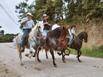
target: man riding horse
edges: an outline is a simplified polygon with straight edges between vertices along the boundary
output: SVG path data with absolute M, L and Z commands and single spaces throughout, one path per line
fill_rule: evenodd
M 33 19 L 32 21 L 33 15 L 31 13 L 27 13 L 26 15 L 27 17 L 21 22 L 21 26 L 20 27 L 23 31 L 22 39 L 21 44 L 21 49 L 19 50 L 24 51 L 25 47 L 23 47 L 27 44 L 28 40 L 28 37 L 31 30 L 34 25 Z
M 48 32 L 51 28 L 50 24 L 48 22 L 48 15 L 47 14 L 43 14 L 42 19 L 43 20 L 39 22 L 40 24 L 41 31 L 42 35 L 44 38 L 45 39 L 47 35 Z
M 76 32 L 75 34 L 76 25 L 73 25 L 69 27 L 68 30 L 69 34 L 68 39 L 69 37 L 69 44 L 68 42 L 69 46 L 70 48 L 71 46 L 71 45 L 73 41 L 73 40 L 75 37 Z

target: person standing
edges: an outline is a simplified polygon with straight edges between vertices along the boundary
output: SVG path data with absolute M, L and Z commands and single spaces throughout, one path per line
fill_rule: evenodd
M 29 34 L 31 30 L 34 25 L 33 18 L 32 20 L 33 16 L 31 13 L 27 13 L 26 16 L 28 17 L 24 18 L 26 19 L 22 21 L 21 24 L 20 28 L 24 31 L 23 32 L 21 44 L 21 51 L 23 51 L 25 47 L 25 45 L 26 45 L 28 41 L 27 41 Z

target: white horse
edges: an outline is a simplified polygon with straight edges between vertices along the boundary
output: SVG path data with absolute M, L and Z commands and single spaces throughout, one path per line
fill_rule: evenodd
M 36 52 L 37 48 L 38 44 L 39 45 L 37 38 L 40 33 L 41 35 L 39 28 L 40 28 L 38 22 L 32 29 L 30 33 L 29 32 L 28 42 L 29 46 L 27 45 L 25 45 L 25 48 L 29 49 L 30 53 L 32 51 L 32 47 Z M 18 35 L 13 39 L 14 43 L 16 46 L 17 51 L 19 52 L 19 56 L 21 65 L 23 64 L 22 61 L 22 52 L 25 52 L 20 50 L 21 46 L 22 36 L 21 34 Z

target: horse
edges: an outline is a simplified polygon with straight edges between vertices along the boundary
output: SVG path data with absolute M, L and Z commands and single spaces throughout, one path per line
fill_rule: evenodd
M 39 38 L 40 40 L 41 34 L 39 24 L 37 24 L 32 28 L 31 33 L 30 31 L 27 41 L 28 39 L 28 43 L 26 43 L 24 47 L 25 47 L 23 51 L 20 50 L 21 47 L 22 35 L 19 34 L 19 35 L 14 38 L 16 40 L 14 40 L 18 53 L 19 51 L 20 64 L 23 65 L 22 60 L 22 54 L 25 50 L 25 48 L 29 49 L 29 50 L 32 54 L 32 49 L 31 49 L 32 47 L 35 51 L 36 52 L 38 47 L 40 43 Z
M 35 54 L 38 52 L 38 55 L 40 50 L 43 49 L 44 49 L 46 54 L 46 59 L 48 59 L 47 51 L 48 52 L 49 51 L 48 47 L 44 46 L 45 44 L 46 39 L 41 38 L 43 39 L 41 39 L 41 44 L 38 48 L 38 50 L 39 51 L 35 52 Z M 57 24 L 52 25 L 51 27 L 49 27 L 48 31 L 53 30 L 61 26 Z M 39 55 L 38 57 L 37 56 L 38 62 L 41 62 L 40 58 L 39 60 Z M 44 26 L 49 26 L 49 24 L 45 24 Z
M 62 53 L 62 61 L 65 62 L 65 55 L 64 54 L 65 50 L 63 49 L 67 48 L 67 39 L 66 38 L 68 30 L 64 27 L 59 27 L 55 29 L 50 31 L 47 33 L 46 42 L 44 45 L 44 49 L 47 50 L 49 50 L 53 60 L 53 64 L 55 68 L 57 65 L 56 66 L 55 60 L 54 51 L 61 51 Z M 39 55 L 39 51 L 41 50 L 38 50 L 37 55 Z M 38 59 L 40 58 L 38 57 L 37 57 Z
M 79 62 L 81 62 L 80 57 L 82 53 L 81 50 L 82 45 L 83 41 L 84 41 L 86 44 L 88 40 L 88 36 L 87 32 L 84 31 L 80 33 L 76 36 L 75 37 L 73 40 L 73 41 L 70 46 L 68 43 L 68 47 L 72 49 L 75 49 L 77 52 L 77 58 Z M 68 54 L 64 53 L 66 54 L 64 55 L 69 55 L 71 51 L 67 48 L 66 48 L 69 52 Z M 61 55 L 61 53 L 58 54 Z M 69 41 L 69 38 L 68 39 Z

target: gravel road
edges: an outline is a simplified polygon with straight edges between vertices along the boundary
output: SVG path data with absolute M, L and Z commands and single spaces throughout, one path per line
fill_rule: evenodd
M 57 66 L 57 68 L 53 67 L 51 56 L 48 52 L 49 56 L 49 59 L 47 59 L 45 58 L 45 54 L 44 52 L 40 52 L 40 58 L 42 62 L 42 63 L 37 62 L 35 58 L 32 58 L 30 59 L 25 56 L 24 56 L 26 52 L 29 50 L 26 50 L 26 51 L 23 55 L 23 61 L 24 65 L 22 67 L 20 64 L 19 60 L 18 53 L 15 48 L 12 43 L 0 43 L 0 77 L 103 77 L 103 59 L 98 58 L 94 58 L 82 56 L 79 58 L 83 61 L 80 63 L 78 62 L 75 55 L 66 56 L 66 63 L 63 63 L 61 59 L 61 56 L 59 56 L 56 54 L 55 54 Z

